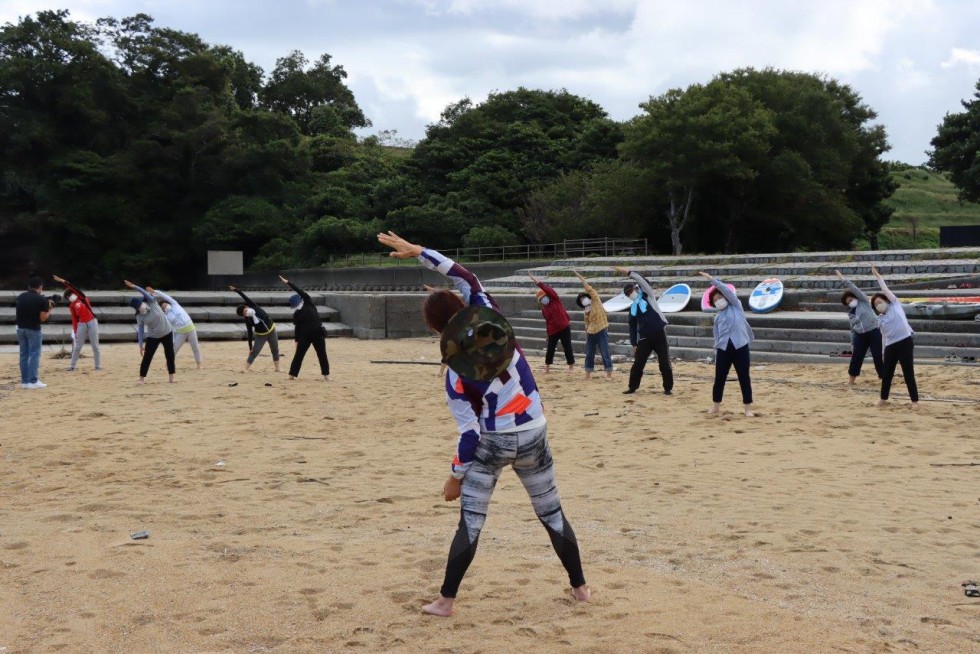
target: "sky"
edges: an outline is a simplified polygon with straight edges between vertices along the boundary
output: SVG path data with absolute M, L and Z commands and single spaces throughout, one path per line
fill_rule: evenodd
M 299 49 L 312 62 L 325 52 L 348 73 L 347 83 L 372 124 L 362 135 L 395 129 L 399 138 L 419 141 L 446 106 L 466 97 L 479 104 L 489 94 L 518 88 L 563 89 L 599 103 L 614 120 L 626 120 L 642 112 L 639 104 L 668 90 L 709 81 L 716 74 L 742 67 L 770 67 L 824 74 L 848 84 L 876 111 L 893 147 L 883 158 L 920 165 L 945 114 L 963 111 L 961 101 L 972 99 L 980 76 L 980 0 L 465 0 L 0 0 L 0 25 L 44 9 L 69 9 L 74 20 L 88 22 L 107 15 L 118 18 L 142 12 L 153 16 L 156 25 L 199 34 L 206 42 L 230 46 L 270 73 L 277 58 Z

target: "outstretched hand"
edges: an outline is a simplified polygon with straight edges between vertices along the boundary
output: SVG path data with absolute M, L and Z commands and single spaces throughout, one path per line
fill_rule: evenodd
M 56 275 L 52 275 L 53 280 L 57 282 L 62 284 L 66 283 L 66 280 Z
M 539 279 L 533 274 L 529 272 L 528 275 L 532 281 L 536 284 L 540 283 Z
M 839 270 L 835 270 L 835 274 L 838 279 L 842 281 L 844 280 L 844 276 L 842 274 Z
M 146 286 L 145 289 L 147 292 L 151 294 L 155 294 L 157 292 L 150 286 Z
M 288 285 L 290 281 L 281 274 L 278 275 L 279 278 L 283 283 Z
M 875 265 L 871 265 L 871 270 L 872 274 L 876 277 L 880 277 L 880 274 Z
M 709 281 L 713 279 L 711 275 L 707 273 L 702 271 L 702 272 L 697 273 L 701 276 L 709 280 Z
M 417 257 L 422 254 L 423 248 L 419 245 L 411 243 L 397 235 L 392 230 L 386 233 L 382 232 L 377 235 L 378 241 L 393 250 L 389 255 L 390 257 L 402 259 Z
M 424 290 L 429 293 L 433 293 L 438 291 L 439 289 L 435 287 L 428 285 L 423 285 L 423 290 Z
M 229 285 L 229 290 L 234 292 L 238 290 L 236 286 L 232 285 Z
M 613 266 L 613 269 L 618 273 L 623 276 L 624 276 L 628 277 L 630 273 L 630 270 L 624 267 L 618 266 Z
M 124 280 L 124 283 L 126 287 L 131 289 L 135 288 L 135 284 L 134 284 L 128 280 Z

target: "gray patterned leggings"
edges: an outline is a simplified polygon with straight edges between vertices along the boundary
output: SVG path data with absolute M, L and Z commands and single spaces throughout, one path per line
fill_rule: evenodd
M 472 463 L 463 480 L 461 491 L 461 517 L 450 551 L 443 585 L 440 592 L 443 597 L 456 597 L 459 585 L 475 555 L 480 533 L 485 522 L 491 496 L 501 472 L 508 465 L 512 466 L 527 491 L 536 514 L 548 533 L 553 546 L 568 574 L 571 587 L 578 587 L 585 584 L 576 537 L 563 512 L 555 480 L 552 455 L 547 439 L 547 426 L 529 430 L 509 433 L 483 432 Z

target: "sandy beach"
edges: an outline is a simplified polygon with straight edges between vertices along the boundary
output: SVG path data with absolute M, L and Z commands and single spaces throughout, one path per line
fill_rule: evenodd
M 296 382 L 274 372 L 267 352 L 244 374 L 245 343 L 202 343 L 206 369 L 197 371 L 187 347 L 178 354 L 178 384 L 168 384 L 160 352 L 144 387 L 137 386 L 137 345 L 105 345 L 101 373 L 85 357 L 74 374 L 46 351 L 40 368 L 46 390 L 19 390 L 16 353 L 0 353 L 0 652 L 652 652 L 980 652 L 980 599 L 965 597 L 960 583 L 980 575 L 980 366 L 918 366 L 921 410 L 911 412 L 901 376 L 895 379 L 892 407 L 876 410 L 877 384 L 870 361 L 856 389 L 846 389 L 846 359 L 832 365 L 757 365 L 752 371 L 758 418 L 741 416 L 737 382 L 728 383 L 722 418 L 708 416 L 713 365 L 677 362 L 674 396 L 664 397 L 653 362 L 637 394 L 623 397 L 628 368 L 621 363 L 612 382 L 559 371 L 545 376 L 540 352 L 528 352 L 543 397 L 564 509 L 578 536 L 593 601 L 574 602 L 563 571 L 513 471 L 502 474 L 474 563 L 463 583 L 453 618 L 424 617 L 419 608 L 437 595 L 459 508 L 440 497 L 456 437 L 436 366 L 369 364 L 369 359 L 436 362 L 439 346 L 428 338 L 396 341 L 329 340 L 332 379 L 321 381 L 311 352 Z M 287 369 L 294 345 L 283 342 Z

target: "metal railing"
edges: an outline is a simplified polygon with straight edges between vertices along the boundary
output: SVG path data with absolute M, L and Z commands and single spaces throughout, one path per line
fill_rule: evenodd
M 627 256 L 644 256 L 648 254 L 648 239 L 606 238 L 595 239 L 571 239 L 556 243 L 503 246 L 469 247 L 439 250 L 445 255 L 459 262 L 480 262 L 565 259 L 572 257 L 599 256 L 604 257 Z M 386 252 L 361 253 L 332 256 L 321 267 L 346 267 L 363 266 L 368 267 L 413 264 L 415 260 L 394 259 Z

